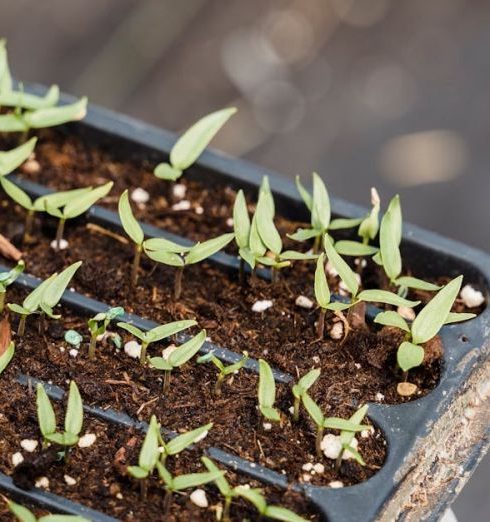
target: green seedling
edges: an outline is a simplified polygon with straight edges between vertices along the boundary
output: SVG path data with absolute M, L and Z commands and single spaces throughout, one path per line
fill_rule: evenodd
M 159 448 L 160 456 L 159 460 L 164 465 L 168 457 L 177 455 L 189 447 L 205 438 L 212 427 L 214 423 L 209 423 L 207 424 L 195 429 L 176 436 L 167 442 L 164 441 L 161 435 L 161 431 L 159 431 L 159 442 L 160 446 Z
M 94 359 L 97 340 L 98 337 L 104 335 L 110 322 L 124 314 L 124 309 L 121 307 L 115 307 L 107 309 L 107 311 L 96 314 L 95 316 L 88 320 L 88 326 L 90 333 L 90 341 L 88 355 L 90 359 Z
M 339 470 L 342 462 L 342 458 L 345 452 L 348 451 L 360 465 L 365 466 L 365 462 L 360 454 L 351 444 L 356 432 L 349 430 L 340 430 L 340 439 L 342 447 L 338 457 L 337 456 L 335 467 L 337 471 Z M 359 425 L 367 415 L 368 405 L 363 405 L 347 420 L 354 425 Z
M 59 250 L 62 237 L 63 239 L 64 228 L 66 220 L 75 218 L 86 212 L 97 201 L 107 195 L 113 186 L 112 181 L 95 188 L 89 187 L 88 191 L 80 195 L 74 199 L 70 197 L 56 206 L 51 204 L 50 200 L 45 201 L 45 210 L 51 215 L 59 219 L 55 241 L 56 249 Z
M 119 216 L 124 230 L 134 244 L 134 254 L 132 266 L 130 282 L 132 287 L 135 288 L 138 281 L 138 274 L 143 247 L 144 237 L 144 233 L 141 226 L 135 218 L 130 205 L 128 189 L 121 196 L 119 201 L 118 208 Z
M 230 522 L 230 511 L 231 505 L 233 498 L 239 497 L 239 492 L 236 487 L 232 487 L 227 480 L 224 475 L 223 475 L 213 481 L 217 487 L 224 500 L 224 505 L 221 520 L 221 522 Z M 202 457 L 201 459 L 203 463 L 209 472 L 217 473 L 217 472 L 221 471 L 212 460 L 207 457 Z
M 87 519 L 77 515 L 55 514 L 49 514 L 37 518 L 34 513 L 27 508 L 8 499 L 3 497 L 11 514 L 15 516 L 17 521 L 22 522 L 91 522 Z
M 206 472 L 186 474 L 178 476 L 173 476 L 161 462 L 156 462 L 157 470 L 161 481 L 166 492 L 165 496 L 162 516 L 162 520 L 166 520 L 168 519 L 174 493 L 183 491 L 187 489 L 193 488 L 207 484 L 216 480 L 224 474 L 224 471 L 212 472 Z
M 302 397 L 313 385 L 320 376 L 320 369 L 312 369 L 299 380 L 292 388 L 292 392 L 294 397 L 293 412 L 293 421 L 296 422 L 299 420 L 299 411 Z
M 258 512 L 259 516 L 258 520 L 269 519 L 285 522 L 308 522 L 304 518 L 298 515 L 289 509 L 275 505 L 268 505 L 267 502 L 260 489 L 256 488 L 251 488 L 243 486 L 238 486 L 234 489 L 236 490 L 236 495 L 241 497 L 254 505 Z
M 128 466 L 127 471 L 130 476 L 140 481 L 141 496 L 144 501 L 147 495 L 147 480 L 153 472 L 160 456 L 159 449 L 159 442 L 161 426 L 158 422 L 156 417 L 153 415 L 151 419 L 139 454 L 137 466 Z
M 27 160 L 34 150 L 38 138 L 31 138 L 29 141 L 11 150 L 0 152 L 0 177 L 10 174 Z M 2 105 L 0 101 L 0 106 Z
M 9 271 L 3 272 L 0 273 L 0 314 L 2 314 L 4 310 L 6 296 L 7 294 L 7 289 L 21 274 L 25 268 L 25 264 L 23 260 L 20 260 L 14 268 Z
M 259 409 L 263 417 L 274 422 L 280 422 L 281 420 L 280 413 L 274 406 L 276 394 L 276 389 L 275 382 L 272 370 L 268 363 L 265 360 L 259 359 L 259 372 L 258 397 Z
M 320 305 L 322 309 L 331 309 L 341 319 L 344 325 L 344 341 L 348 334 L 350 329 L 349 321 L 344 316 L 343 311 L 356 308 L 360 310 L 360 303 L 365 309 L 365 303 L 381 303 L 395 306 L 412 307 L 419 305 L 421 301 L 411 301 L 391 292 L 385 290 L 371 289 L 360 291 L 359 284 L 357 276 L 346 262 L 336 251 L 327 233 L 324 238 L 324 244 L 327 258 L 338 273 L 345 286 L 351 294 L 350 302 L 343 302 L 329 303 L 330 293 L 325 290 L 328 286 L 323 278 L 321 268 L 317 267 L 315 282 L 316 283 L 318 277 L 319 287 L 317 300 L 320 296 L 322 301 Z
M 198 324 L 193 320 L 182 320 L 169 323 L 164 325 L 160 325 L 145 332 L 131 324 L 123 322 L 117 323 L 117 326 L 127 331 L 132 334 L 141 341 L 141 346 L 140 363 L 143 364 L 146 362 L 146 358 L 147 348 L 149 344 L 160 341 L 164 339 Z
M 169 163 L 161 163 L 156 166 L 154 173 L 157 178 L 174 181 L 181 177 L 184 171 L 192 165 L 198 158 L 216 134 L 221 128 L 236 111 L 236 108 L 226 108 L 207 115 L 199 120 L 185 132 L 174 144 L 170 153 Z
M 249 357 L 247 352 L 244 352 L 244 356 L 237 362 L 233 364 L 227 366 L 219 359 L 215 356 L 213 352 L 210 352 L 202 356 L 197 359 L 197 363 L 201 364 L 210 362 L 215 365 L 218 371 L 217 379 L 214 388 L 214 394 L 216 397 L 220 397 L 222 392 L 222 384 L 225 378 L 229 375 L 237 373 L 240 369 L 244 367 Z
M 182 366 L 190 360 L 200 349 L 204 343 L 207 335 L 205 330 L 201 330 L 201 332 L 173 350 L 167 357 L 154 357 L 149 359 L 150 366 L 158 370 L 164 371 L 163 394 L 168 395 L 170 385 L 171 373 L 174 369 Z
M 77 386 L 75 382 L 71 380 L 70 385 L 63 432 L 57 432 L 55 413 L 49 398 L 42 384 L 38 382 L 36 400 L 38 424 L 45 443 L 50 442 L 70 448 L 78 443 L 79 437 L 83 424 L 83 403 Z
M 51 208 L 57 208 L 70 202 L 87 193 L 91 190 L 90 187 L 58 192 L 40 197 L 33 201 L 24 191 L 5 177 L 0 177 L 0 184 L 7 195 L 16 203 L 27 210 L 24 227 L 23 243 L 28 243 L 31 239 L 32 228 L 36 212 L 44 212 L 47 205 Z
M 425 352 L 422 345 L 436 336 L 443 325 L 464 321 L 476 316 L 471 313 L 453 313 L 451 309 L 459 293 L 463 277 L 459 276 L 451 281 L 438 292 L 424 307 L 417 315 L 410 326 L 405 319 L 396 312 L 392 311 L 382 312 L 377 315 L 374 321 L 379 324 L 396 327 L 406 332 L 405 339 L 398 348 L 397 355 L 397 362 L 404 374 L 404 380 L 406 380 L 408 371 L 422 364 Z
M 324 429 L 338 430 L 343 431 L 348 431 L 353 433 L 361 431 L 369 428 L 369 426 L 343 419 L 339 417 L 325 417 L 317 403 L 306 392 L 302 394 L 302 399 L 303 405 L 316 426 L 317 432 L 315 445 L 317 457 L 320 458 L 322 454 L 321 446 L 322 438 L 323 440 Z
M 1 375 L 11 361 L 15 353 L 15 343 L 12 341 L 10 341 L 7 347 L 4 352 L 0 355 L 0 373 Z
M 11 302 L 7 306 L 11 311 L 19 315 L 20 319 L 17 332 L 19 336 L 24 336 L 26 318 L 33 314 L 40 314 L 41 319 L 39 325 L 39 331 L 43 330 L 45 315 L 53 319 L 59 319 L 61 315 L 54 315 L 53 311 L 54 307 L 58 304 L 63 294 L 75 273 L 83 262 L 79 261 L 71 265 L 65 269 L 59 274 L 55 273 L 45 280 L 26 297 L 21 306 Z
M 234 233 L 228 233 L 206 241 L 198 243 L 191 247 L 186 247 L 162 238 L 154 238 L 144 241 L 143 246 L 145 252 L 148 257 L 154 261 L 177 268 L 175 275 L 174 288 L 174 297 L 176 301 L 180 298 L 182 291 L 182 287 L 183 271 L 186 266 L 200 262 L 215 254 L 231 242 L 234 237 Z
M 400 250 L 400 246 L 402 235 L 402 215 L 400 199 L 397 194 L 391 201 L 388 208 L 381 221 L 379 238 L 380 242 L 380 250 L 373 258 L 377 263 L 383 267 L 384 271 L 392 284 L 396 286 L 400 295 L 405 296 L 410 288 L 428 291 L 438 291 L 441 287 L 425 281 L 421 279 L 409 276 L 401 276 L 402 268 L 402 262 Z

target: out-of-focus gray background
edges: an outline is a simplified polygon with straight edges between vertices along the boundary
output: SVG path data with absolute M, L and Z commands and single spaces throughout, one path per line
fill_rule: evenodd
M 12 68 L 18 79 L 58 84 L 68 93 L 89 95 L 89 100 L 170 129 L 180 131 L 203 114 L 232 103 L 240 110 L 213 145 L 231 154 L 241 156 L 291 176 L 298 174 L 307 177 L 314 168 L 325 178 L 332 194 L 367 205 L 369 186 L 377 186 L 386 201 L 395 192 L 401 193 L 406 219 L 487 250 L 490 185 L 490 2 L 481 0 L 73 0 L 0 0 L 0 36 L 7 36 Z M 455 510 L 462 522 L 487 522 L 490 518 L 490 499 L 487 493 L 490 476 L 490 462 L 487 458 L 456 503 Z

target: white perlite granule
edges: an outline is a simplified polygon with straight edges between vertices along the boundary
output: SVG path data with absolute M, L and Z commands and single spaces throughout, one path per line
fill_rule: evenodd
M 49 480 L 47 477 L 43 476 L 43 477 L 38 478 L 35 483 L 35 487 L 39 488 L 48 489 L 49 487 Z
M 56 250 L 60 250 L 60 251 L 68 249 L 69 245 L 68 241 L 64 239 L 61 239 L 59 242 L 59 248 L 58 246 L 58 242 L 55 240 L 51 241 L 50 246 L 52 249 Z
M 342 323 L 340 322 L 335 322 L 329 332 L 330 337 L 335 340 L 339 340 L 343 338 L 344 332 L 344 327 Z
M 482 292 L 472 287 L 471 285 L 467 284 L 461 289 L 460 296 L 464 304 L 469 308 L 473 308 L 481 306 L 485 301 L 485 299 Z
M 337 459 L 342 451 L 342 444 L 340 436 L 331 434 L 326 434 L 322 440 L 321 444 L 321 448 L 327 458 L 332 459 Z M 342 460 L 347 460 L 353 458 L 352 454 L 347 450 L 345 450 L 342 455 Z M 350 444 L 356 450 L 358 446 L 358 442 L 356 438 L 353 438 Z
M 189 210 L 191 207 L 191 202 L 187 200 L 181 200 L 181 201 L 171 206 L 172 210 L 177 211 L 182 211 Z
M 190 496 L 190 500 L 197 506 L 201 508 L 207 508 L 209 504 L 208 503 L 207 497 L 205 491 L 202 489 L 197 489 L 192 492 Z
M 72 486 L 76 484 L 77 482 L 78 481 L 74 478 L 68 475 L 64 475 L 64 479 L 67 485 Z
M 296 306 L 307 309 L 309 309 L 313 308 L 314 304 L 312 300 L 305 296 L 301 295 L 300 295 L 296 298 L 295 302 Z
M 26 451 L 30 453 L 34 452 L 36 449 L 38 445 L 38 441 L 33 439 L 24 439 L 20 442 L 20 446 Z
M 79 438 L 78 445 L 81 448 L 86 448 L 91 446 L 95 443 L 96 439 L 96 435 L 91 433 L 88 433 Z
M 131 200 L 136 203 L 141 204 L 145 204 L 149 201 L 150 197 L 149 193 L 145 190 L 143 188 L 137 187 L 139 188 L 134 189 L 131 194 Z
M 184 198 L 186 194 L 186 190 L 187 190 L 185 185 L 180 183 L 174 185 L 172 191 L 174 197 L 178 199 L 182 199 Z
M 16 467 L 24 461 L 24 458 L 21 452 L 17 452 L 13 454 L 12 453 L 11 459 L 13 466 Z
M 126 342 L 124 346 L 124 351 L 128 356 L 136 359 L 140 357 L 141 353 L 141 345 L 137 342 L 133 340 L 133 341 Z
M 270 300 L 259 300 L 254 303 L 252 307 L 252 311 L 255 312 L 259 313 L 264 311 L 273 306 L 273 302 Z
M 344 486 L 343 482 L 339 481 L 332 481 L 327 485 L 331 488 L 336 489 L 344 487 Z

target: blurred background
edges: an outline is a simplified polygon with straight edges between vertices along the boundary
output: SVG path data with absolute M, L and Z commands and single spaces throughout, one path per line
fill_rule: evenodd
M 65 92 L 88 96 L 91 101 L 175 131 L 182 130 L 202 115 L 227 105 L 237 105 L 239 112 L 213 143 L 215 147 L 291 176 L 299 174 L 308 179 L 312 170 L 319 171 L 333 194 L 367 206 L 370 186 L 376 186 L 386 202 L 396 191 L 402 195 L 405 219 L 488 251 L 490 135 L 490 2 L 481 0 L 125 0 L 0 0 L 0 35 L 8 39 L 11 66 L 17 79 L 59 84 Z M 486 459 L 453 507 L 462 522 L 487 522 L 490 518 L 490 500 L 487 493 L 490 476 L 490 459 Z

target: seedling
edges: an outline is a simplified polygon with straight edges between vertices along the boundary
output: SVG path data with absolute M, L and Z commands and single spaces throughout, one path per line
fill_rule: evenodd
M 120 219 L 124 230 L 134 244 L 134 256 L 132 266 L 130 283 L 132 287 L 136 287 L 138 279 L 138 273 L 140 264 L 141 254 L 143 249 L 144 233 L 140 225 L 134 216 L 129 201 L 129 193 L 126 189 L 119 199 L 118 210 Z
M 275 382 L 272 370 L 268 363 L 265 360 L 259 359 L 259 372 L 258 395 L 259 410 L 265 418 L 274 422 L 280 422 L 281 419 L 279 411 L 274 407 L 276 392 Z
M 178 476 L 173 476 L 161 462 L 156 462 L 157 470 L 162 483 L 166 492 L 165 496 L 162 516 L 162 520 L 167 520 L 169 515 L 174 492 L 179 492 L 188 489 L 207 484 L 216 480 L 224 474 L 224 471 L 212 472 L 206 472 L 186 474 Z
M 325 417 L 317 403 L 306 392 L 302 394 L 302 401 L 304 406 L 317 428 L 316 442 L 315 444 L 317 457 L 320 458 L 322 454 L 321 445 L 323 437 L 324 429 L 347 431 L 355 433 L 369 428 L 369 426 L 343 419 L 339 417 Z
M 360 454 L 351 444 L 356 432 L 349 430 L 340 430 L 340 437 L 342 448 L 337 458 L 335 467 L 337 471 L 340 469 L 342 458 L 345 452 L 348 451 L 360 465 L 365 466 L 365 462 Z M 367 414 L 368 409 L 368 405 L 363 405 L 347 420 L 355 425 L 359 425 L 363 420 Z
M 321 276 L 321 270 L 317 264 L 316 276 L 318 275 L 319 287 L 318 296 L 321 296 L 322 303 L 319 303 L 323 310 L 327 306 L 332 310 L 340 317 L 344 324 L 344 341 L 347 336 L 350 329 L 349 323 L 345 318 L 342 312 L 347 309 L 351 309 L 355 306 L 361 303 L 382 303 L 395 306 L 413 307 L 418 305 L 421 301 L 411 301 L 391 292 L 385 290 L 371 289 L 359 291 L 359 283 L 356 275 L 345 261 L 336 251 L 331 242 L 330 238 L 326 234 L 324 238 L 324 243 L 326 254 L 330 262 L 336 270 L 347 289 L 351 294 L 350 302 L 333 303 L 329 304 L 329 294 L 325 290 L 328 286 Z M 315 278 L 315 284 L 317 281 L 317 276 Z
M 381 312 L 374 318 L 376 323 L 399 328 L 406 332 L 405 340 L 400 344 L 397 353 L 397 363 L 404 373 L 403 377 L 405 381 L 409 370 L 422 364 L 424 357 L 424 349 L 422 345 L 437 335 L 443 325 L 467 320 L 476 316 L 471 313 L 457 313 L 451 312 L 452 306 L 459 293 L 462 282 L 463 276 L 459 276 L 452 280 L 437 293 L 424 307 L 418 314 L 410 326 L 404 318 L 394 311 Z
M 91 522 L 87 519 L 77 515 L 55 514 L 44 515 L 39 518 L 36 517 L 34 513 L 27 508 L 8 499 L 3 497 L 11 514 L 13 514 L 19 522 Z
M 268 505 L 267 502 L 260 489 L 256 488 L 251 488 L 243 486 L 237 486 L 235 489 L 237 495 L 249 501 L 257 509 L 259 516 L 259 520 L 264 518 L 286 522 L 308 522 L 304 518 L 300 516 L 288 509 L 277 505 Z
M 20 260 L 14 268 L 9 271 L 0 273 L 0 314 L 2 314 L 4 310 L 6 296 L 7 294 L 7 289 L 20 275 L 24 271 L 25 265 L 24 261 Z
M 88 353 L 89 359 L 95 359 L 95 350 L 98 337 L 104 335 L 110 322 L 124 314 L 124 309 L 121 307 L 113 307 L 115 308 L 110 308 L 105 312 L 98 313 L 95 316 L 88 320 L 88 326 L 90 333 L 90 338 L 89 351 Z
M 19 336 L 23 336 L 27 317 L 38 312 L 41 317 L 38 330 L 42 331 L 44 322 L 44 314 L 53 319 L 59 319 L 61 315 L 54 315 L 53 309 L 59 302 L 66 288 L 70 282 L 73 276 L 83 262 L 79 261 L 71 265 L 65 269 L 59 274 L 55 273 L 45 280 L 24 299 L 22 306 L 11 302 L 7 305 L 10 310 L 20 316 L 20 319 L 17 332 Z
M 225 247 L 234 237 L 234 233 L 228 233 L 206 241 L 198 243 L 191 247 L 186 247 L 162 238 L 154 238 L 144 241 L 143 246 L 145 252 L 148 257 L 154 261 L 167 265 L 177 267 L 174 284 L 174 297 L 176 301 L 180 298 L 182 291 L 182 285 L 183 273 L 185 266 L 197 263 L 202 261 L 213 255 Z
M 154 173 L 157 178 L 174 181 L 181 177 L 184 171 L 192 165 L 198 158 L 219 130 L 237 110 L 236 108 L 226 108 L 207 115 L 199 120 L 184 133 L 174 144 L 170 153 L 169 163 L 161 163 L 156 166 Z
M 212 427 L 214 423 L 209 423 L 198 428 L 176 436 L 167 442 L 164 441 L 161 435 L 161 431 L 159 431 L 159 441 L 160 463 L 165 464 L 167 457 L 173 456 L 177 455 L 195 443 L 198 442 L 207 436 L 207 434 Z
M 196 359 L 198 364 L 210 362 L 214 364 L 218 370 L 217 379 L 214 388 L 214 395 L 217 397 L 221 396 L 221 392 L 222 384 L 227 375 L 231 375 L 238 372 L 246 363 L 248 359 L 248 353 L 244 351 L 244 356 L 237 362 L 233 364 L 226 366 L 221 360 L 216 357 L 212 351 Z
M 152 416 L 144 440 L 142 447 L 140 451 L 137 466 L 129 466 L 127 469 L 128 474 L 134 478 L 140 481 L 141 495 L 142 499 L 146 499 L 147 491 L 147 479 L 153 472 L 159 458 L 159 450 L 160 426 L 154 414 Z
M 12 341 L 10 341 L 7 347 L 4 352 L 0 355 L 0 376 L 11 361 L 15 353 L 15 343 Z
M 293 421 L 296 422 L 299 420 L 299 413 L 300 405 L 302 397 L 311 387 L 316 381 L 320 375 L 320 369 L 312 369 L 299 380 L 292 388 L 292 392 L 294 397 L 293 414 Z
M 149 344 L 156 342 L 196 325 L 196 321 L 192 320 L 182 320 L 169 323 L 165 325 L 160 325 L 145 332 L 131 324 L 123 322 L 117 323 L 117 326 L 129 332 L 141 341 L 141 346 L 140 363 L 143 364 L 146 362 L 146 358 L 147 348 Z
M 400 250 L 400 246 L 402 234 L 402 214 L 399 195 L 396 195 L 391 201 L 388 208 L 381 221 L 380 232 L 380 251 L 373 258 L 376 262 L 382 266 L 391 283 L 399 288 L 398 294 L 405 296 L 410 288 L 428 291 L 438 291 L 441 287 L 418 278 L 407 276 L 400 276 L 402 269 L 402 262 Z
M 154 357 L 149 359 L 150 366 L 158 370 L 164 371 L 163 394 L 165 395 L 168 393 L 170 385 L 171 373 L 175 368 L 183 366 L 187 362 L 198 352 L 204 343 L 207 335 L 205 330 L 201 330 L 201 332 L 180 346 L 175 348 L 167 357 Z
M 31 138 L 29 141 L 11 150 L 0 152 L 0 177 L 10 174 L 27 160 L 34 150 L 38 138 Z M 1 101 L 1 93 L 0 95 L 0 99 Z M 0 100 L 0 106 L 2 105 Z
M 7 195 L 15 202 L 27 210 L 24 227 L 23 243 L 28 243 L 31 239 L 32 227 L 34 219 L 35 213 L 45 211 L 47 205 L 51 208 L 56 208 L 76 199 L 86 193 L 90 191 L 90 187 L 58 192 L 40 197 L 33 201 L 25 192 L 5 177 L 0 177 L 0 184 Z
M 56 416 L 49 398 L 42 384 L 37 383 L 37 395 L 36 399 L 37 413 L 39 427 L 45 443 L 50 442 L 67 447 L 75 446 L 78 442 L 80 433 L 83 425 L 83 406 L 81 397 L 77 386 L 75 382 L 71 380 L 70 385 L 63 432 L 57 432 L 56 425 Z
M 56 206 L 52 205 L 50 200 L 45 201 L 45 210 L 51 215 L 59 219 L 55 241 L 56 249 L 59 250 L 61 240 L 63 237 L 64 228 L 66 220 L 76 218 L 85 212 L 97 201 L 107 195 L 113 186 L 112 181 L 93 189 L 91 186 L 88 191 L 80 195 L 76 198 L 69 197 Z M 60 210 L 62 206 L 64 210 Z

